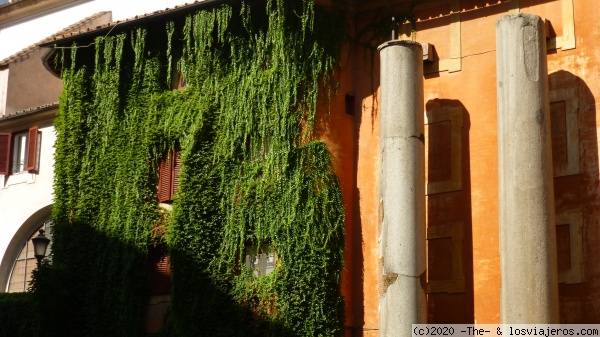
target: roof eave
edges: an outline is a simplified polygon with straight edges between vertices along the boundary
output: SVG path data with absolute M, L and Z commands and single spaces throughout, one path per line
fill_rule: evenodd
M 42 59 L 44 67 L 48 70 L 55 76 L 60 77 L 60 71 L 48 62 L 53 59 L 59 47 L 64 47 L 75 41 L 89 41 L 98 36 L 105 34 L 115 33 L 141 24 L 160 20 L 162 21 L 188 13 L 198 9 L 208 8 L 223 4 L 234 2 L 236 0 L 207 0 L 199 1 L 197 0 L 192 3 L 179 6 L 169 9 L 157 11 L 121 21 L 116 21 L 92 30 L 65 35 L 60 38 L 56 38 L 50 41 L 42 43 L 38 46 L 51 48 L 44 55 Z
M 40 46 L 45 47 L 65 46 L 74 41 L 89 40 L 105 33 L 122 31 L 132 26 L 136 26 L 144 23 L 161 20 L 162 21 L 202 8 L 209 8 L 217 5 L 234 2 L 236 0 L 207 0 L 199 1 L 197 0 L 191 3 L 164 10 L 160 10 L 119 21 L 112 22 L 111 24 L 92 30 L 83 32 L 75 33 L 40 44 Z
M 59 107 L 59 102 L 55 102 L 34 108 L 24 110 L 0 117 L 0 130 L 11 132 L 15 131 L 23 127 L 23 126 L 42 122 L 50 123 L 51 124 L 55 117 Z

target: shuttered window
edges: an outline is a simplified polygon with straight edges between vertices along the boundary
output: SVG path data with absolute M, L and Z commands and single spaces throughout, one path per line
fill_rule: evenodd
M 0 174 L 7 175 L 21 173 L 27 171 L 34 174 L 38 169 L 39 159 L 39 145 L 40 135 L 38 127 L 35 126 L 26 131 L 12 134 L 8 133 L 0 133 Z
M 150 265 L 150 291 L 152 296 L 165 295 L 169 295 L 171 287 L 171 273 L 170 258 L 165 247 L 161 245 L 150 247 L 149 253 Z
M 171 195 L 174 195 L 177 190 L 178 190 L 179 186 L 179 173 L 181 166 L 181 155 L 180 151 L 173 151 L 173 164 L 171 181 L 172 181 L 171 191 Z
M 158 192 L 158 196 L 159 202 L 163 202 L 167 201 L 171 199 L 171 192 L 172 176 L 171 172 L 172 168 L 172 157 L 167 155 L 162 157 L 159 164 L 159 175 Z
M 181 154 L 179 150 L 168 150 L 162 158 L 159 163 L 158 195 L 159 202 L 164 202 L 172 200 L 173 196 L 179 187 L 179 173 L 181 166 Z
M 10 155 L 11 143 L 11 133 L 0 133 L 0 174 L 7 175 L 9 174 L 11 165 L 10 166 L 11 159 Z

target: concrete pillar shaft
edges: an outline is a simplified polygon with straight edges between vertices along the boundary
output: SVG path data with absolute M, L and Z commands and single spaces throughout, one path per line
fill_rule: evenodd
M 502 16 L 496 24 L 497 58 L 499 188 L 499 210 L 501 281 L 501 323 L 559 323 L 558 300 L 558 283 L 556 253 L 552 158 L 545 36 L 543 21 L 536 15 L 517 14 Z
M 426 297 L 424 287 L 424 275 L 426 267 L 425 244 L 425 189 L 424 166 L 424 114 L 422 48 L 417 42 L 393 40 L 380 46 L 381 66 L 380 152 L 379 194 L 381 221 L 380 228 L 381 294 L 379 307 L 380 317 L 380 336 L 411 336 L 411 324 L 426 323 Z

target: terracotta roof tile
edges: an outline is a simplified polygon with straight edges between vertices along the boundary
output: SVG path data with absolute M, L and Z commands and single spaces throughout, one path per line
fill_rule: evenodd
M 162 10 L 158 10 L 153 12 L 134 16 L 123 20 L 119 20 L 98 26 L 94 29 L 81 30 L 68 32 L 61 35 L 56 34 L 51 37 L 49 41 L 45 41 L 44 43 L 47 47 L 53 42 L 59 43 L 66 42 L 63 40 L 69 40 L 83 35 L 90 34 L 98 35 L 99 32 L 108 30 L 109 32 L 116 27 L 120 25 L 129 25 L 138 21 L 160 17 L 160 16 L 172 14 L 176 12 L 188 10 L 200 6 L 206 6 L 212 4 L 216 4 L 229 2 L 233 0 L 197 0 L 192 2 L 187 3 Z
M 57 36 L 63 36 L 67 34 L 71 34 L 74 32 L 79 32 L 81 27 L 103 16 L 112 13 L 109 11 L 103 11 L 94 14 L 83 19 L 69 26 L 62 29 L 54 34 L 39 41 L 4 59 L 0 61 L 0 66 L 5 66 L 12 62 L 26 57 L 37 48 L 44 44 L 55 40 Z
M 47 104 L 36 107 L 29 108 L 11 113 L 0 117 L 0 122 L 7 120 L 16 118 L 48 110 L 59 107 L 59 102 L 55 102 Z

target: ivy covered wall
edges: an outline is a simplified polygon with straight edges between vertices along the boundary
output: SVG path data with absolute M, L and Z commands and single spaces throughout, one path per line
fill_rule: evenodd
M 12 336 L 16 337 L 23 336 L 41 336 L 40 329 L 40 311 L 35 299 L 31 293 L 2 293 L 0 296 L 0 336 Z
M 317 7 L 309 0 L 297 1 L 271 0 L 261 4 L 223 5 L 166 21 L 152 21 L 127 30 L 96 38 L 92 47 L 65 48 L 60 61 L 64 86 L 57 121 L 53 258 L 36 273 L 33 290 L 43 312 L 41 325 L 47 336 L 143 336 L 144 314 L 148 298 L 148 251 L 154 246 L 166 243 L 172 262 L 172 303 L 163 334 L 167 336 L 334 336 L 343 334 L 343 300 L 340 294 L 340 275 L 343 263 L 344 213 L 339 182 L 332 170 L 330 154 L 325 144 L 310 136 L 317 107 L 335 93 L 333 75 L 344 34 L 340 15 Z M 170 211 L 160 207 L 157 200 L 158 162 L 166 150 L 181 147 L 180 185 Z M 270 275 L 259 278 L 244 264 L 246 246 L 270 245 L 277 253 L 276 267 Z M 188 86 L 181 90 L 171 90 L 180 70 Z

